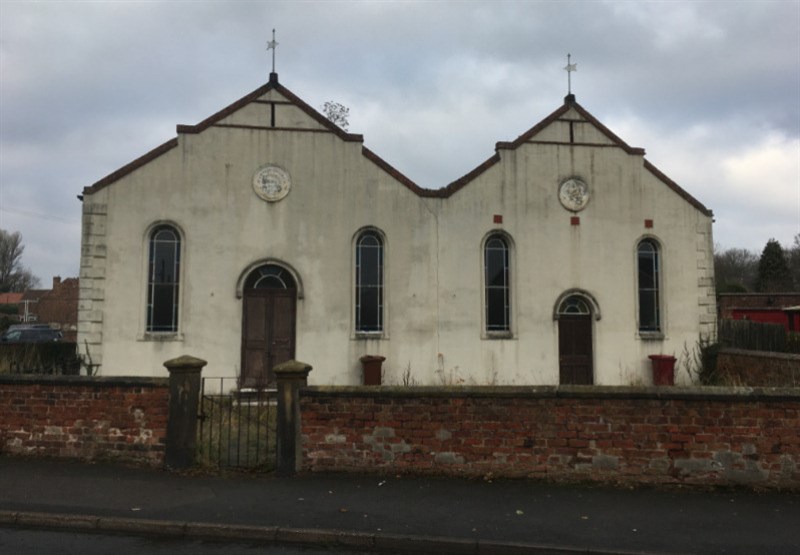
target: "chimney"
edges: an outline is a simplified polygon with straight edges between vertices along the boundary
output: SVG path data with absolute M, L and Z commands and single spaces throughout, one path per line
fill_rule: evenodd
M 61 277 L 59 276 L 54 276 L 53 278 L 53 282 L 52 289 L 55 290 L 60 286 L 61 282 Z

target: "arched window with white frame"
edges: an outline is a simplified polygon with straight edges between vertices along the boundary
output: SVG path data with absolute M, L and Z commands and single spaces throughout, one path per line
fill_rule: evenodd
M 639 332 L 650 333 L 657 333 L 662 331 L 661 312 L 660 277 L 660 251 L 658 243 L 654 239 L 646 238 L 639 242 L 637 248 L 637 266 L 638 306 L 638 326 Z
M 507 333 L 511 331 L 511 292 L 509 252 L 509 241 L 503 234 L 495 233 L 487 237 L 484 243 L 484 292 L 485 332 L 490 333 Z
M 176 229 L 169 225 L 159 225 L 152 230 L 149 237 L 148 278 L 146 332 L 177 332 L 178 326 L 179 293 L 181 254 L 181 240 L 180 235 Z
M 365 230 L 358 235 L 355 246 L 355 332 L 360 333 L 378 333 L 384 331 L 384 242 L 382 237 L 376 230 Z

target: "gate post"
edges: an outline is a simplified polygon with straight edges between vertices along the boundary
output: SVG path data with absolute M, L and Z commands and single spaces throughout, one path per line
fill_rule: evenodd
M 169 372 L 169 405 L 165 459 L 165 465 L 172 468 L 186 468 L 192 466 L 195 461 L 198 412 L 202 368 L 208 363 L 204 360 L 187 355 L 165 361 L 164 365 Z
M 313 366 L 295 360 L 291 360 L 277 365 L 272 369 L 276 377 L 278 394 L 277 435 L 276 441 L 277 459 L 277 475 L 287 476 L 296 473 L 300 468 L 302 457 L 301 427 L 299 397 L 299 389 L 307 384 L 307 377 Z

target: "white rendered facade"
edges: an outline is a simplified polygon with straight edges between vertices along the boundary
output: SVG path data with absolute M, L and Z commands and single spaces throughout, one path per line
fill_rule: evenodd
M 280 333 L 292 335 L 275 357 L 291 357 L 312 364 L 311 384 L 360 384 L 362 355 L 384 355 L 384 383 L 402 384 L 404 373 L 418 384 L 556 384 L 564 380 L 565 334 L 576 334 L 591 347 L 579 362 L 590 384 L 650 383 L 650 354 L 678 354 L 714 328 L 712 213 L 645 160 L 643 150 L 627 146 L 569 97 L 559 109 L 511 143 L 498 143 L 496 154 L 467 175 L 438 191 L 422 190 L 363 146 L 363 137 L 342 132 L 279 83 L 274 73 L 268 84 L 195 126 L 178 126 L 178 137 L 84 190 L 79 345 L 87 344 L 101 375 L 166 375 L 162 362 L 185 353 L 208 360 L 205 376 L 240 376 L 262 347 L 248 330 L 263 324 L 268 342 Z M 252 285 L 274 279 L 266 267 L 282 269 L 288 289 L 277 297 L 270 291 L 254 292 Z M 653 263 L 654 283 L 643 288 L 643 265 Z M 153 247 L 158 230 L 168 230 L 166 243 Z M 160 305 L 157 325 L 147 305 Z M 265 171 L 262 191 L 253 178 Z M 567 188 L 570 179 L 585 189 Z M 573 318 L 577 328 L 562 327 Z

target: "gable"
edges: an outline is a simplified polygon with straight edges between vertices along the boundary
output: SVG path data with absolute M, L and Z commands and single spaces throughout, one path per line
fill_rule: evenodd
M 562 145 L 572 147 L 593 147 L 618 148 L 630 155 L 644 156 L 645 152 L 643 148 L 630 146 L 574 100 L 574 95 L 568 95 L 563 105 L 537 124 L 522 134 L 513 141 L 496 143 L 495 154 L 471 171 L 439 191 L 439 196 L 448 197 L 467 185 L 490 168 L 501 161 L 500 150 L 515 150 L 525 145 L 533 144 L 548 145 Z M 712 212 L 647 160 L 642 159 L 644 169 L 699 211 L 709 217 L 713 216 Z
M 242 107 L 212 124 L 216 126 L 241 126 L 249 128 L 273 128 L 301 130 L 331 131 L 330 126 L 309 115 L 309 113 L 301 108 L 274 89 L 271 89 L 265 94 L 251 101 Z
M 91 194 L 107 186 L 178 146 L 180 135 L 201 133 L 210 127 L 257 130 L 296 131 L 315 133 L 330 133 L 347 142 L 363 142 L 363 135 L 347 133 L 278 82 L 277 74 L 272 73 L 268 83 L 195 125 L 178 125 L 176 129 L 179 137 L 170 140 L 83 190 L 85 194 Z M 526 144 L 563 145 L 573 147 L 597 147 L 618 148 L 630 155 L 644 156 L 645 149 L 630 146 L 575 101 L 574 95 L 568 95 L 563 105 L 513 141 L 496 143 L 495 154 L 463 176 L 441 189 L 423 189 L 372 151 L 362 145 L 362 155 L 400 184 L 421 197 L 447 198 L 471 182 L 501 160 L 499 152 L 503 150 L 514 150 Z M 711 211 L 648 161 L 643 159 L 643 168 L 706 216 L 714 216 Z
M 536 126 L 529 132 L 518 138 L 513 144 L 531 143 L 538 144 L 571 144 L 593 146 L 618 146 L 624 149 L 627 145 L 605 129 L 597 126 L 595 121 L 590 120 L 573 106 L 570 107 L 551 120 L 543 127 Z M 632 150 L 629 146 L 626 150 Z
M 92 194 L 113 183 L 177 147 L 181 135 L 198 134 L 211 127 L 252 130 L 308 132 L 313 133 L 331 133 L 346 142 L 363 142 L 363 135 L 347 133 L 278 82 L 277 74 L 272 73 L 268 83 L 212 115 L 195 125 L 176 125 L 178 136 L 164 143 L 84 189 L 83 194 Z M 373 152 L 362 146 L 362 155 L 368 160 L 395 180 L 419 196 L 429 196 L 430 191 L 421 188 L 412 181 Z

